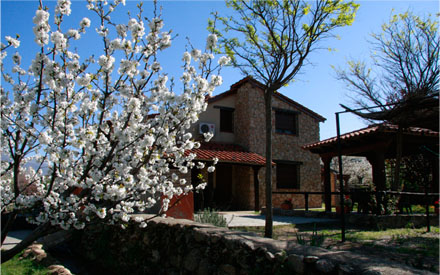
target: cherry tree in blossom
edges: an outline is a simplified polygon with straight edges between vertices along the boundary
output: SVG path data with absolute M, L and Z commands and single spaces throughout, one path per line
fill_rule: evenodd
M 168 209 L 171 198 L 190 192 L 194 187 L 182 177 L 194 166 L 200 164 L 194 161 L 195 155 L 184 153 L 201 145 L 187 131 L 207 106 L 205 99 L 222 83 L 219 69 L 230 61 L 227 57 L 222 57 L 215 63 L 213 54 L 217 40 L 215 34 L 208 35 L 205 51 L 192 48 L 182 56 L 182 75 L 178 78 L 180 85 L 162 69 L 158 54 L 171 46 L 172 40 L 171 31 L 163 31 L 165 24 L 159 15 L 149 19 L 144 17 L 142 4 L 138 4 L 138 13 L 123 23 L 113 22 L 111 16 L 125 1 L 86 1 L 91 17 L 80 20 L 77 26 L 65 26 L 65 18 L 73 12 L 69 0 L 59 0 L 52 14 L 41 3 L 33 18 L 35 41 L 40 48 L 28 69 L 22 67 L 19 38 L 7 36 L 1 46 L 1 70 L 2 74 L 1 99 L 2 158 L 1 167 L 1 216 L 9 214 L 2 230 L 2 244 L 18 213 L 30 214 L 29 221 L 38 225 L 32 234 L 11 250 L 1 252 L 3 263 L 38 238 L 55 230 L 82 229 L 92 221 L 126 226 L 132 213 L 142 212 L 156 205 L 162 197 L 160 214 Z M 101 51 L 85 58 L 72 49 L 71 44 L 95 26 L 102 43 Z M 136 222 L 142 227 L 147 226 L 147 221 L 137 217 Z M 4 61 L 12 57 L 13 66 L 5 66 Z

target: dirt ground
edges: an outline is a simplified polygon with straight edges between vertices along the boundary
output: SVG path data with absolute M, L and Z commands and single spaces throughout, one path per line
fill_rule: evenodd
M 390 230 L 375 231 L 362 228 L 349 227 L 346 231 L 346 240 L 343 244 L 341 241 L 341 231 L 338 224 L 319 224 L 315 225 L 307 224 L 302 225 L 290 226 L 280 226 L 274 227 L 274 239 L 296 241 L 301 244 L 314 245 L 322 247 L 331 250 L 341 250 L 350 251 L 359 254 L 377 257 L 385 258 L 389 260 L 410 266 L 417 269 L 427 270 L 432 272 L 439 273 L 439 227 L 432 227 L 430 232 L 426 232 L 426 228 L 417 229 L 409 228 Z M 260 233 L 260 229 L 244 228 L 242 230 L 251 231 L 263 236 L 264 228 Z

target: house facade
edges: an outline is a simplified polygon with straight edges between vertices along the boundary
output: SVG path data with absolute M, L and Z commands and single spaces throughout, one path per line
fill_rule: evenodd
M 194 194 L 195 209 L 210 207 L 228 210 L 258 210 L 265 205 L 265 116 L 264 85 L 253 79 L 248 77 L 232 85 L 230 90 L 208 99 L 208 109 L 200 115 L 199 122 L 192 127 L 191 132 L 196 139 L 202 137 L 202 133 L 209 130 L 215 134 L 209 143 L 202 143 L 201 147 L 193 150 L 198 160 L 209 162 L 214 157 L 219 159 L 214 173 L 207 173 L 206 168 L 201 170 L 192 169 L 191 180 L 194 184 L 203 179 L 209 183 L 203 192 Z M 304 207 L 304 196 L 288 194 L 292 191 L 321 191 L 321 172 L 319 156 L 301 148 L 304 145 L 319 141 L 319 123 L 325 120 L 322 116 L 279 93 L 274 93 L 273 98 L 273 108 L 272 112 L 273 122 L 272 142 L 273 160 L 273 207 L 279 207 L 286 200 L 292 199 L 293 207 Z M 309 200 L 309 207 L 321 207 L 323 198 L 319 195 L 310 195 Z

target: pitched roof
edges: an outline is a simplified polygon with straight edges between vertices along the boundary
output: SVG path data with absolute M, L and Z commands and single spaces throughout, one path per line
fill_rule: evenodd
M 251 77 L 252 76 L 248 76 L 231 85 L 230 89 L 227 91 L 212 97 L 208 98 L 208 103 L 212 103 L 219 100 L 227 97 L 236 93 L 239 88 L 246 83 L 250 82 L 253 86 L 264 90 L 265 85 Z M 321 122 L 325 121 L 326 119 L 320 115 L 295 101 L 282 94 L 276 91 L 273 96 L 284 102 L 305 113 Z
M 189 150 L 188 153 L 192 153 L 196 154 L 196 159 L 204 161 L 212 161 L 214 157 L 219 159 L 219 163 L 227 163 L 240 164 L 253 165 L 264 166 L 266 161 L 265 158 L 256 153 L 246 151 L 243 147 L 233 144 L 229 144 L 215 143 L 211 142 L 209 143 L 202 143 L 200 148 Z
M 399 126 L 385 123 L 380 124 L 374 124 L 362 129 L 354 131 L 344 134 L 340 136 L 341 141 L 354 140 L 379 133 L 397 133 Z M 439 133 L 432 130 L 422 128 L 410 127 L 402 130 L 405 135 L 417 136 L 439 137 Z M 337 143 L 337 136 L 314 143 L 305 145 L 301 148 L 308 150 L 316 149 L 320 147 L 333 145 Z

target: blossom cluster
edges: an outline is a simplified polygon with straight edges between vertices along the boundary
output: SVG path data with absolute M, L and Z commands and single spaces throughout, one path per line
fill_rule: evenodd
M 21 211 L 31 210 L 38 213 L 31 221 L 38 224 L 47 223 L 66 229 L 73 227 L 81 230 L 90 221 L 97 220 L 113 224 L 126 224 L 130 218 L 130 214 L 144 211 L 161 202 L 162 212 L 166 211 L 172 198 L 205 187 L 205 182 L 195 188 L 183 178 L 195 166 L 204 168 L 204 163 L 195 163 L 195 154 L 188 154 L 189 150 L 201 146 L 187 131 L 207 106 L 206 99 L 223 80 L 219 75 L 212 75 L 213 70 L 208 68 L 214 58 L 212 53 L 216 46 L 217 38 L 213 33 L 207 39 L 206 53 L 196 49 L 183 53 L 182 91 L 178 93 L 173 90 L 173 85 L 156 57 L 157 53 L 171 46 L 170 32 L 162 31 L 165 22 L 159 17 L 150 19 L 147 24 L 133 17 L 125 24 L 115 24 L 110 16 L 123 1 L 109 2 L 89 0 L 87 6 L 98 19 L 97 34 L 103 37 L 103 52 L 84 59 L 70 49 L 71 39 L 77 40 L 93 24 L 89 18 L 83 18 L 79 23 L 79 28 L 61 28 L 63 16 L 68 16 L 72 13 L 70 0 L 58 0 L 55 10 L 55 23 L 58 27 L 51 30 L 49 11 L 38 9 L 33 17 L 35 41 L 41 49 L 35 56 L 28 70 L 21 68 L 21 56 L 17 52 L 11 57 L 15 65 L 9 72 L 1 65 L 4 83 L 1 87 L 1 101 L 2 153 L 0 190 L 2 211 L 14 209 Z M 20 47 L 18 39 L 6 37 L 7 44 L 2 44 L 1 60 L 5 59 L 9 46 Z M 217 68 L 227 64 L 228 60 L 223 57 L 218 62 Z M 17 181 L 19 175 L 25 175 L 20 186 Z M 145 220 L 137 219 L 141 226 L 146 226 Z M 27 75 L 30 80 L 25 83 L 23 75 Z M 215 167 L 211 166 L 206 169 L 212 173 Z M 24 192 L 31 187 L 33 192 Z

